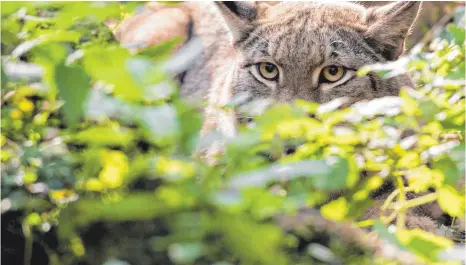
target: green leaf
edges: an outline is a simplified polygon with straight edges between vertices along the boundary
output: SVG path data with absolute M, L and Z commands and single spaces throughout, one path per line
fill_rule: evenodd
M 3 90 L 7 88 L 7 81 L 8 83 L 6 75 L 4 71 L 3 63 L 0 64 L 1 78 L 1 89 Z
M 41 42 L 41 44 L 45 43 L 56 42 L 71 42 L 76 43 L 78 42 L 81 35 L 81 33 L 73 31 L 67 30 L 68 31 L 60 30 L 54 30 L 50 32 L 46 32 L 42 34 L 41 34 L 39 38 Z
M 304 176 L 311 177 L 315 179 L 328 178 L 331 168 L 325 161 L 317 160 L 316 161 L 310 160 L 308 161 L 303 161 L 281 165 L 272 165 L 261 169 L 243 173 L 233 176 L 230 182 L 230 186 L 234 188 L 255 187 L 264 186 L 271 182 L 278 181 L 284 181 Z M 344 187 L 345 182 L 343 182 Z
M 4 17 L 11 14 L 11 13 L 15 12 L 20 8 L 28 6 L 25 2 L 6 2 L 4 1 L 0 3 L 1 7 L 1 9 L 0 7 L 2 17 Z
M 59 28 L 63 29 L 67 29 L 78 21 L 80 21 L 86 18 L 97 20 L 97 22 L 101 22 L 108 18 L 113 17 L 119 17 L 121 11 L 118 3 L 106 2 L 69 2 L 65 4 L 58 14 L 54 19 L 54 21 Z
M 401 168 L 401 169 L 405 168 L 406 169 L 411 169 L 416 167 L 419 166 L 420 162 L 420 158 L 418 153 L 414 152 L 407 152 L 401 157 L 397 163 L 397 168 Z
M 168 254 L 171 260 L 176 263 L 179 264 L 193 263 L 197 259 L 203 254 L 203 246 L 199 243 L 178 243 L 170 246 L 168 250 Z
M 348 179 L 350 172 L 350 165 L 348 159 L 342 158 L 338 158 L 331 166 L 331 171 L 327 175 L 323 176 L 314 177 L 313 180 L 317 188 L 327 190 L 337 190 L 345 188 L 348 185 L 354 185 L 354 173 L 352 179 Z
M 180 100 L 180 102 L 175 103 L 177 108 L 178 117 L 180 128 L 181 133 L 180 140 L 181 140 L 180 144 L 183 150 L 189 153 L 193 151 L 196 146 L 197 141 L 202 125 L 202 118 L 200 114 L 192 108 L 184 104 Z
M 143 108 L 139 111 L 138 116 L 138 121 L 142 126 L 145 130 L 150 140 L 156 144 L 164 146 L 171 145 L 177 142 L 181 134 L 180 129 L 180 123 L 178 119 L 178 114 L 176 108 L 172 105 L 162 105 L 160 106 Z
M 465 78 L 465 62 L 463 61 L 456 69 L 448 74 L 447 78 L 449 79 L 460 80 L 464 80 Z
M 421 257 L 427 260 L 432 261 L 438 261 L 438 255 L 441 250 L 448 248 L 453 246 L 453 242 L 443 237 L 432 234 L 419 229 L 414 229 L 412 230 L 400 230 L 396 232 L 396 236 L 400 243 L 406 247 L 411 251 Z
M 86 70 L 94 79 L 103 81 L 114 86 L 113 92 L 118 96 L 128 100 L 143 100 L 143 87 L 139 84 L 128 70 L 126 62 L 131 57 L 128 51 L 123 48 L 114 46 L 104 47 L 100 47 L 93 47 L 85 51 L 84 60 L 84 66 Z
M 282 239 L 283 237 L 282 232 L 279 227 L 271 224 L 260 224 L 253 221 L 245 215 L 233 215 L 223 212 L 219 212 L 214 221 L 214 229 L 220 232 L 223 236 L 223 241 L 226 246 L 233 251 L 234 255 L 241 258 L 242 264 L 287 264 L 285 255 L 281 250 Z
M 266 111 L 259 117 L 257 118 L 256 123 L 259 127 L 264 128 L 269 128 L 274 126 L 281 121 L 286 119 L 304 117 L 304 113 L 302 110 L 294 108 L 292 106 L 284 104 L 277 104 L 272 107 Z
M 110 127 L 91 127 L 91 128 L 81 131 L 71 137 L 72 141 L 79 143 L 89 144 L 93 146 L 122 146 L 126 147 L 130 144 L 134 137 L 132 132 L 126 128 Z
M 28 199 L 27 194 L 24 190 L 15 190 L 9 194 L 7 198 L 4 199 L 2 207 L 2 214 L 8 211 L 16 211 L 21 210 L 26 207 L 28 203 Z M 6 178 L 1 182 L 5 183 L 7 180 Z M 4 188 L 4 186 L 6 184 L 2 184 Z
M 453 24 L 449 24 L 447 27 L 447 29 L 449 33 L 453 40 L 455 40 L 455 43 L 460 46 L 464 44 L 465 38 L 465 29 L 457 26 Z
M 183 40 L 183 38 L 179 36 L 177 36 L 160 44 L 151 46 L 139 52 L 138 55 L 147 56 L 152 58 L 153 59 L 158 60 L 162 60 L 167 58 L 172 50 Z
M 116 200 L 108 201 L 104 201 L 99 198 L 91 198 L 93 197 L 82 198 L 78 201 L 68 206 L 65 210 L 61 212 L 60 219 L 60 223 L 64 222 L 59 228 L 59 237 L 66 237 L 72 232 L 75 227 L 83 226 L 94 221 L 119 221 L 150 220 L 156 217 L 166 215 L 187 207 L 193 203 L 192 199 L 187 197 L 185 192 L 183 198 L 181 198 L 183 190 L 179 190 L 176 195 L 173 189 L 171 193 L 164 192 L 169 189 L 160 189 L 155 193 L 149 193 L 133 192 Z M 180 197 L 175 199 L 175 195 Z
M 68 66 L 62 63 L 56 66 L 55 71 L 55 81 L 59 96 L 65 102 L 63 106 L 63 113 L 64 113 L 66 122 L 70 125 L 79 121 L 84 111 L 83 107 L 86 99 L 87 99 L 91 86 L 90 78 L 81 66 Z
M 409 116 L 413 116 L 417 114 L 419 111 L 419 102 L 414 99 L 406 89 L 402 89 L 400 92 L 400 97 L 402 98 L 403 102 L 401 108 L 404 113 Z
M 466 155 L 464 151 L 465 149 L 465 145 L 463 141 L 463 144 L 460 145 L 455 147 L 449 154 L 452 159 L 456 162 L 459 173 L 460 174 L 464 175 L 465 173 Z
M 249 153 L 250 150 L 261 142 L 261 138 L 260 134 L 252 132 L 246 132 L 239 135 L 230 141 L 228 142 L 227 146 L 226 153 L 229 158 L 235 159 L 239 158 L 237 157 L 245 154 L 243 153 Z
M 31 54 L 33 55 L 33 60 L 37 63 L 43 67 L 43 79 L 48 86 L 49 84 L 48 98 L 50 102 L 54 103 L 56 99 L 57 93 L 56 75 L 57 65 L 64 61 L 66 57 L 66 50 L 64 46 L 56 43 L 52 43 L 50 44 L 38 45 L 31 50 Z
M 428 100 L 421 101 L 419 105 L 420 110 L 422 115 L 421 115 L 425 122 L 426 121 L 430 121 L 437 120 L 436 118 L 436 114 L 440 113 L 442 111 L 440 107 L 431 100 L 430 99 L 426 99 Z
M 36 226 L 43 222 L 39 214 L 35 212 L 32 212 L 34 213 L 30 213 L 26 218 L 26 221 L 29 225 L 34 226 Z
M 439 159 L 435 161 L 433 161 L 433 163 L 432 167 L 439 170 L 443 172 L 444 178 L 444 183 L 448 185 L 455 186 L 457 185 L 458 181 L 461 176 L 458 171 L 457 164 L 448 156 L 444 156 Z
M 375 231 L 379 237 L 398 247 L 402 250 L 406 250 L 406 249 L 399 241 L 395 235 L 396 234 L 391 233 L 387 228 L 381 221 L 377 220 L 376 220 L 374 225 L 373 227 L 373 231 Z
M 451 216 L 459 217 L 464 215 L 465 211 L 465 199 L 463 194 L 463 196 L 456 190 L 451 186 L 447 185 L 438 189 L 438 197 L 437 201 L 442 209 Z
M 41 34 L 38 38 L 31 40 L 26 41 L 17 46 L 12 52 L 11 56 L 18 58 L 30 50 L 37 46 L 47 44 L 59 42 L 68 42 L 77 43 L 81 35 L 80 33 L 72 31 L 55 30 Z

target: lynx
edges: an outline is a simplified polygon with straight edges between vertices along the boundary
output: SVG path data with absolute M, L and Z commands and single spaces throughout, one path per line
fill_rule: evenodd
M 204 46 L 201 57 L 181 76 L 181 92 L 184 97 L 206 99 L 209 104 L 205 111 L 204 133 L 216 130 L 230 137 L 235 136 L 237 123 L 241 121 L 242 114 L 220 108 L 239 95 L 244 95 L 242 105 L 260 99 L 270 99 L 280 102 L 290 102 L 296 99 L 325 103 L 340 97 L 347 97 L 355 101 L 397 95 L 401 86 L 413 86 L 407 75 L 384 79 L 373 73 L 358 78 L 356 71 L 365 65 L 396 60 L 403 54 L 405 40 L 420 10 L 421 2 L 398 2 L 376 7 L 367 8 L 354 3 L 316 2 L 226 2 L 189 2 L 167 8 L 161 4 L 151 4 L 152 10 L 122 24 L 116 34 L 120 41 L 134 41 L 134 28 L 151 27 L 141 22 L 141 17 L 154 22 L 153 12 L 165 24 L 171 20 L 169 33 L 160 29 L 142 37 L 151 44 L 167 39 L 173 35 L 182 34 L 187 40 L 190 33 L 201 38 Z M 422 208 L 411 209 L 406 218 L 408 228 L 420 228 L 433 232 L 437 224 L 430 218 L 442 214 L 436 205 L 427 205 Z M 376 207 L 366 212 L 365 218 L 372 218 L 380 212 Z M 389 194 L 383 190 L 374 198 L 382 202 Z
M 190 25 L 194 34 L 202 39 L 204 47 L 203 53 L 193 66 L 183 74 L 182 95 L 191 98 L 195 97 L 207 99 L 209 106 L 206 110 L 206 120 L 203 131 L 217 130 L 228 136 L 234 136 L 236 124 L 241 117 L 240 113 L 225 112 L 219 109 L 237 95 L 248 95 L 244 104 L 257 99 L 272 99 L 276 101 L 289 102 L 298 99 L 323 103 L 339 97 L 348 97 L 354 100 L 367 99 L 397 94 L 400 87 L 412 84 L 407 76 L 383 79 L 374 74 L 369 74 L 364 77 L 357 77 L 355 73 L 362 66 L 375 63 L 395 60 L 403 53 L 405 40 L 420 8 L 420 2 L 398 2 L 379 7 L 366 8 L 357 4 L 346 2 L 341 3 L 307 2 L 244 2 L 226 1 L 224 2 L 187 2 L 171 8 L 164 8 L 162 4 L 152 4 L 155 9 L 168 14 L 163 24 L 170 24 L 170 31 L 186 35 Z M 118 37 L 122 40 L 127 40 L 131 33 L 128 27 L 141 23 L 135 18 L 121 27 Z M 154 37 L 148 42 L 156 42 L 168 37 L 167 32 L 163 35 Z M 156 25 L 154 31 L 159 30 Z

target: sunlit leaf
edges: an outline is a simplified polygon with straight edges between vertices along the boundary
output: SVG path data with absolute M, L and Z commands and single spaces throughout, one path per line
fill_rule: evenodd
M 418 229 L 414 229 L 412 230 L 401 230 L 396 232 L 396 236 L 400 243 L 407 247 L 411 251 L 428 260 L 433 261 L 437 261 L 438 259 L 439 252 L 444 249 L 452 246 L 453 244 L 450 240 Z
M 463 216 L 465 212 L 465 199 L 463 194 L 463 196 L 456 190 L 451 186 L 447 186 L 441 187 L 438 191 L 438 202 L 441 208 L 451 216 Z
M 86 70 L 94 79 L 103 81 L 114 86 L 114 92 L 116 95 L 128 100 L 141 100 L 143 96 L 143 89 L 136 81 L 133 77 L 130 72 L 126 71 L 126 62 L 130 57 L 129 53 L 125 48 L 115 47 L 93 47 L 85 51 L 84 60 L 84 65 Z
M 131 131 L 125 128 L 101 126 L 102 127 L 93 127 L 83 130 L 72 136 L 72 139 L 78 143 L 84 143 L 96 146 L 126 146 L 131 143 L 134 137 Z
M 344 219 L 348 212 L 348 204 L 347 200 L 343 197 L 341 197 L 321 207 L 321 212 L 324 217 L 331 220 L 340 221 Z

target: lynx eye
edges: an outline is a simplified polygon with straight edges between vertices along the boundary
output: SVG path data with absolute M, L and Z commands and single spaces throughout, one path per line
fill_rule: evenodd
M 331 65 L 326 67 L 322 70 L 319 80 L 320 82 L 329 83 L 333 83 L 338 81 L 345 75 L 346 71 L 345 67 L 335 65 Z
M 263 78 L 270 81 L 275 81 L 278 79 L 279 73 L 278 67 L 271 63 L 265 62 L 261 63 L 256 64 L 257 70 L 261 76 Z

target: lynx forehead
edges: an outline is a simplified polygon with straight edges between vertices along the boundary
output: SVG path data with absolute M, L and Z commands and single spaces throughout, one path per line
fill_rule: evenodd
M 377 8 L 367 9 L 356 4 L 348 3 L 286 2 L 274 6 L 264 5 L 253 5 L 245 3 L 226 2 L 219 7 L 232 34 L 234 47 L 237 55 L 238 68 L 232 85 L 232 93 L 249 92 L 253 98 L 271 97 L 279 101 L 290 101 L 298 98 L 318 102 L 326 102 L 335 98 L 345 96 L 361 99 L 396 94 L 401 86 L 406 83 L 406 78 L 399 78 L 384 80 L 372 74 L 365 77 L 356 77 L 355 72 L 364 65 L 396 59 L 403 51 L 404 40 L 418 12 L 420 2 L 410 2 L 398 3 Z

